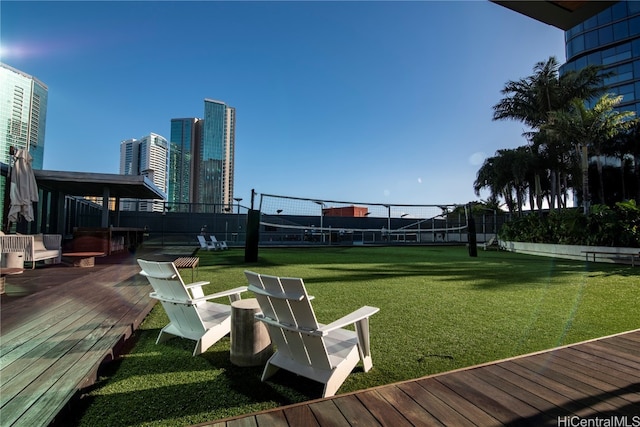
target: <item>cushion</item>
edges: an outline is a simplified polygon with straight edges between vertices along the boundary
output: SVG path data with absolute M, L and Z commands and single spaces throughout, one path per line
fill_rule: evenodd
M 34 251 L 45 251 L 47 250 L 43 242 L 43 235 L 41 234 L 36 234 L 38 235 L 34 235 Z
M 57 250 L 45 250 L 41 251 L 38 251 L 34 253 L 34 260 L 37 261 L 48 259 L 56 258 L 60 256 L 60 252 Z

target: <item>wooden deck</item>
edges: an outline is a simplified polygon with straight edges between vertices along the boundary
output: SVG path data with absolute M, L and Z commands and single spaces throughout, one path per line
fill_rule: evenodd
M 288 406 L 253 414 L 197 425 L 220 427 L 258 426 L 262 427 L 299 426 L 505 426 L 571 426 L 586 425 L 586 418 L 604 420 L 599 425 L 640 426 L 640 329 L 634 331 L 552 350 L 380 387 Z
M 96 265 L 91 268 L 80 268 L 62 264 L 41 266 L 18 275 L 6 276 L 6 294 L 1 295 L 0 318 L 0 426 L 48 426 L 78 391 L 94 383 L 101 363 L 112 359 L 123 350 L 127 340 L 152 308 L 154 301 L 148 296 L 151 288 L 146 280 L 137 274 L 140 270 L 133 255 L 123 254 L 96 259 Z M 144 257 L 160 260 L 176 258 L 148 251 Z

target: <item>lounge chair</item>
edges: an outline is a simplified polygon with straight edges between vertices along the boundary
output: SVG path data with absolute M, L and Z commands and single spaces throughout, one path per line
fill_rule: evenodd
M 210 242 L 206 241 L 205 237 L 201 235 L 198 235 L 197 238 L 199 242 L 200 246 L 201 249 L 212 250 L 216 250 L 219 248 L 212 242 Z
M 492 248 L 499 249 L 499 243 L 496 237 L 494 236 L 493 236 L 486 242 L 482 244 L 483 250 L 491 249 Z
M 226 241 L 218 241 L 214 235 L 211 235 L 210 238 L 211 242 L 216 246 L 216 249 L 224 250 L 229 248 Z
M 324 384 L 323 397 L 333 396 L 361 359 L 365 373 L 372 368 L 369 337 L 369 317 L 380 310 L 375 307 L 365 306 L 344 317 L 326 325 L 318 323 L 310 302 L 311 298 L 308 294 L 301 278 L 288 278 L 264 275 L 249 271 L 244 271 L 249 283 L 249 290 L 255 294 L 262 312 L 255 317 L 266 324 L 272 341 L 276 347 L 276 351 L 266 364 L 262 376 L 262 381 L 267 380 L 281 368 L 310 379 Z M 355 332 L 343 327 L 355 324 Z
M 142 269 L 141 274 L 148 279 L 154 290 L 149 296 L 160 301 L 169 318 L 170 323 L 162 329 L 157 339 L 156 344 L 177 336 L 196 341 L 196 346 L 193 353 L 194 356 L 205 352 L 208 348 L 230 332 L 231 322 L 231 305 L 211 302 L 210 300 L 228 297 L 231 302 L 240 300 L 240 294 L 247 290 L 246 286 L 224 291 L 209 295 L 204 295 L 203 287 L 211 282 L 195 282 L 186 286 L 173 262 L 157 262 L 138 259 L 138 263 Z

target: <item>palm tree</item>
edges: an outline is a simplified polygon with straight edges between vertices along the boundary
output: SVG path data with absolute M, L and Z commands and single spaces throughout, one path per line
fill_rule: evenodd
M 520 121 L 527 125 L 532 130 L 523 134 L 528 140 L 542 146 L 554 143 L 542 135 L 536 136 L 543 125 L 547 123 L 551 112 L 568 108 L 572 100 L 576 98 L 588 100 L 604 92 L 603 81 L 609 74 L 601 72 L 601 67 L 590 65 L 579 71 L 569 71 L 559 77 L 559 64 L 555 57 L 551 57 L 545 62 L 539 62 L 533 67 L 534 74 L 521 80 L 507 82 L 501 93 L 505 96 L 494 106 L 493 120 L 515 120 Z M 557 166 L 548 172 L 552 183 L 550 208 L 554 207 L 556 192 L 560 200 L 560 190 L 562 182 L 568 181 L 562 175 L 566 169 L 565 161 L 569 158 L 557 146 L 547 150 L 543 148 L 539 150 L 558 156 L 555 160 L 550 158 L 548 164 Z
M 494 157 L 487 158 L 478 172 L 474 187 L 475 192 L 478 197 L 481 189 L 489 189 L 491 199 L 504 198 L 506 204 L 510 212 L 518 211 L 521 214 L 526 194 L 530 191 L 531 184 L 528 178 L 531 174 L 532 166 L 531 153 L 528 147 L 521 147 L 514 149 L 506 149 L 498 150 Z
M 498 152 L 497 155 L 492 157 L 486 158 L 483 164 L 477 173 L 476 179 L 474 183 L 474 191 L 479 197 L 481 189 L 488 189 L 490 193 L 489 199 L 499 199 L 501 196 L 505 201 L 509 212 L 513 213 L 516 207 L 516 203 L 513 199 L 513 182 L 511 170 L 508 164 Z
M 622 96 L 613 96 L 605 93 L 596 103 L 593 108 L 587 108 L 583 100 L 574 98 L 568 110 L 558 110 L 550 113 L 548 123 L 541 128 L 557 138 L 571 143 L 581 159 L 583 180 L 582 185 L 584 201 L 583 205 L 585 213 L 587 213 L 589 204 L 588 163 L 589 153 L 595 157 L 598 172 L 599 184 L 599 198 L 602 203 L 605 199 L 604 184 L 602 170 L 603 143 L 610 140 L 616 135 L 630 129 L 635 120 L 630 120 L 636 113 L 628 111 L 619 111 L 614 109 L 622 101 Z

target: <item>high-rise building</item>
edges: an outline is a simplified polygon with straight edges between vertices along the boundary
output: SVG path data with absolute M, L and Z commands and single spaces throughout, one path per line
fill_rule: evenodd
M 127 175 L 142 175 L 146 176 L 162 191 L 166 194 L 168 185 L 169 149 L 167 139 L 155 133 L 152 133 L 139 139 L 130 139 L 121 142 L 120 149 L 120 174 Z M 121 210 L 159 211 L 163 211 L 163 203 L 156 203 L 152 200 L 145 200 L 137 201 L 124 198 L 121 202 Z
M 199 133 L 199 119 L 193 118 L 171 119 L 170 146 L 168 200 L 171 206 L 174 211 L 189 211 L 188 205 L 193 199 L 193 188 L 192 184 L 194 169 L 194 158 L 193 153 Z
M 37 169 L 42 169 L 44 156 L 46 115 L 47 111 L 48 89 L 46 85 L 34 77 L 0 62 L 0 124 L 0 162 L 10 164 L 10 147 L 17 149 L 27 149 L 32 157 L 32 168 Z M 5 183 L 4 179 L 0 179 L 0 216 L 4 211 L 4 203 Z
M 546 1 L 490 0 L 496 3 L 540 21 L 554 26 L 565 31 L 566 62 L 561 68 L 560 73 L 581 69 L 588 65 L 602 65 L 605 72 L 613 71 L 613 75 L 605 82 L 609 88 L 608 92 L 617 95 L 624 95 L 619 110 L 636 112 L 636 117 L 640 117 L 640 1 Z
M 600 65 L 604 67 L 604 71 L 610 71 L 614 74 L 604 82 L 608 87 L 607 92 L 616 95 L 624 95 L 619 110 L 636 112 L 636 117 L 640 116 L 640 1 L 620 1 L 573 27 L 565 32 L 566 54 L 566 63 L 562 66 L 561 71 L 578 70 L 588 65 Z
M 169 201 L 173 209 L 180 210 L 191 209 L 198 212 L 222 212 L 232 208 L 233 198 L 235 135 L 235 109 L 222 102 L 210 99 L 204 99 L 204 118 L 184 118 L 171 120 L 169 184 Z

